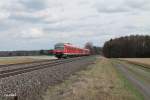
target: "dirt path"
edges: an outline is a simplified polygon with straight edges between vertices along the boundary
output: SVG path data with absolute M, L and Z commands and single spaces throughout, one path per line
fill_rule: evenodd
M 147 72 L 143 70 L 138 68 L 137 66 L 137 69 L 134 65 L 134 68 L 132 65 L 121 63 L 115 63 L 115 65 L 124 75 L 138 90 L 142 93 L 145 99 L 145 100 L 149 100 L 150 98 L 150 80 L 149 82 L 150 78 L 150 73 Z

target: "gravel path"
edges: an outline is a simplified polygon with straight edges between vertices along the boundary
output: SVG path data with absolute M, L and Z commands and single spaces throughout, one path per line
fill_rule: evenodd
M 18 98 L 18 100 L 42 100 L 42 95 L 48 87 L 50 85 L 54 85 L 61 82 L 72 74 L 78 71 L 87 67 L 87 65 L 91 64 L 95 61 L 95 57 L 89 57 L 82 59 L 68 63 L 55 66 L 48 68 L 43 69 L 18 75 L 15 76 L 2 79 L 0 79 L 0 100 L 14 100 L 14 96 L 12 95 L 16 95 Z
M 149 82 L 150 76 L 145 75 L 147 74 L 145 73 L 148 73 L 143 70 L 138 68 L 136 68 L 133 70 L 131 70 L 129 66 L 121 63 L 115 63 L 115 65 L 125 76 L 135 87 L 136 85 L 136 87 L 143 95 L 145 100 L 150 100 L 150 83 Z M 146 78 L 145 76 L 147 76 L 147 79 L 148 80 L 143 79 Z M 148 74 L 150 74 L 149 72 Z

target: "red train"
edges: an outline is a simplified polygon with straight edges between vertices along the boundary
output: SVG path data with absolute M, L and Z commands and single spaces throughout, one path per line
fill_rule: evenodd
M 53 49 L 53 54 L 58 58 L 65 58 L 69 57 L 82 56 L 86 56 L 90 55 L 90 53 L 88 49 L 86 49 L 80 48 L 68 43 L 57 43 L 55 46 L 54 51 Z

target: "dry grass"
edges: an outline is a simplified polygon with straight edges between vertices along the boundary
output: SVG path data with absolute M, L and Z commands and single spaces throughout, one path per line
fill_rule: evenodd
M 131 63 L 137 64 L 144 65 L 147 67 L 150 67 L 150 58 L 120 58 L 121 60 L 125 60 Z
M 88 69 L 77 73 L 77 74 L 72 76 L 67 80 L 62 83 L 55 86 L 50 86 L 45 96 L 44 95 L 44 100 L 141 100 L 141 98 L 139 94 L 137 93 L 132 89 L 130 89 L 130 86 L 127 81 L 122 78 L 124 77 L 120 77 L 120 75 L 118 71 L 113 67 L 111 61 L 107 59 L 103 58 L 100 60 L 99 58 L 96 62 L 96 64 L 89 66 Z
M 9 64 L 23 63 L 26 62 L 31 62 L 36 61 L 41 59 L 35 59 L 24 57 L 1 57 L 0 60 L 0 65 Z

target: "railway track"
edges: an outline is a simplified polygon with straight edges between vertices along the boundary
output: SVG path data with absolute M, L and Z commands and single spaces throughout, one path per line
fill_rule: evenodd
M 4 66 L 0 66 L 0 68 L 7 67 L 12 67 L 13 66 L 14 67 L 19 65 L 20 67 L 18 68 L 11 69 L 7 69 L 2 71 L 0 71 L 0 79 L 8 77 L 13 76 L 20 74 L 26 73 L 29 72 L 36 70 L 42 69 L 58 65 L 68 63 L 73 61 L 82 59 L 84 57 L 79 57 L 75 58 L 65 59 L 59 60 L 55 60 L 45 61 L 37 62 L 29 63 L 17 64 L 13 64 Z M 25 67 L 21 67 L 22 66 L 24 65 L 29 65 Z

